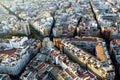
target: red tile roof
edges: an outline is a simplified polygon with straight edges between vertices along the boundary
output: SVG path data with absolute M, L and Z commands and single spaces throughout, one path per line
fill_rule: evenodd
M 90 78 L 95 78 L 95 77 L 91 72 L 87 71 L 86 73 L 89 77 L 90 75 Z
M 37 66 L 37 70 L 41 70 L 41 68 L 42 68 L 46 65 L 43 63 Z
M 85 76 L 81 71 L 77 70 L 77 72 L 81 78 Z
M 56 53 L 55 50 L 52 50 L 51 53 L 51 55 L 57 57 L 59 54 Z
M 6 50 L 0 51 L 0 54 L 6 54 L 10 55 L 14 53 L 15 51 L 16 53 L 16 49 L 9 49 L 11 50 Z
M 73 39 L 74 40 L 78 41 L 76 40 L 81 41 L 91 41 L 96 42 L 97 40 L 97 38 L 93 38 L 83 37 L 82 38 L 78 37 Z

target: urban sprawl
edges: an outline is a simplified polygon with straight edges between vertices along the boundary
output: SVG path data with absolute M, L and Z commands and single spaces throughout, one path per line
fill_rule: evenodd
M 0 2 L 0 80 L 120 80 L 119 75 L 120 77 L 120 0 L 4 0 Z

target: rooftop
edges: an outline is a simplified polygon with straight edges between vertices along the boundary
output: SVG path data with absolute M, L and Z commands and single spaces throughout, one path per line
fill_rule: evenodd
M 9 49 L 11 50 L 6 50 L 0 51 L 0 54 L 5 54 L 10 55 L 14 53 L 15 51 L 16 53 L 16 49 Z
M 103 49 L 101 43 L 98 43 L 96 46 L 97 57 L 102 61 L 100 62 L 104 62 L 106 59 L 103 53 Z
M 111 60 L 108 58 L 110 58 L 108 54 L 106 47 L 105 49 L 105 45 L 104 41 L 99 41 L 102 39 L 98 39 L 97 42 L 97 43 L 103 43 L 101 45 L 99 44 L 97 45 L 96 49 L 99 50 L 98 53 L 98 56 L 101 60 L 95 58 L 89 54 L 88 54 L 83 50 L 81 48 L 77 48 L 77 47 L 71 44 L 69 40 L 65 40 L 65 39 L 61 41 L 61 45 L 62 43 L 68 50 L 69 48 L 69 50 L 71 54 L 74 53 L 74 55 L 78 56 L 75 58 L 78 58 L 82 63 L 83 61 L 83 64 L 91 63 L 90 64 L 97 67 L 96 69 L 99 69 L 103 71 L 102 69 L 104 69 L 108 75 L 109 73 L 109 72 L 111 69 L 114 73 L 114 68 L 110 66 L 112 66 L 113 65 L 109 65 L 108 61 Z M 101 62 L 106 62 L 104 63 L 107 65 L 103 66 L 105 64 Z M 99 52 L 101 49 L 103 51 Z M 102 52 L 104 53 L 101 53 Z M 108 70 L 105 70 L 106 69 Z

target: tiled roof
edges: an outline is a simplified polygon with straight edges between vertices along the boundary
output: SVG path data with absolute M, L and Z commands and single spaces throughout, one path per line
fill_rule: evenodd
M 60 54 L 57 54 L 53 49 L 51 52 L 51 55 L 56 57 Z
M 14 53 L 15 52 L 17 51 L 14 49 L 9 49 L 11 50 L 6 50 L 0 51 L 0 54 L 6 54 L 10 55 Z
M 105 61 L 105 57 L 103 53 L 103 49 L 101 44 L 99 43 L 96 45 L 96 49 L 97 55 L 101 61 Z

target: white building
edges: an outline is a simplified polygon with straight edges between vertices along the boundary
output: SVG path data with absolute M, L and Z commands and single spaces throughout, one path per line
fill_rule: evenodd
M 13 38 L 9 41 L 11 46 L 11 47 L 16 48 L 20 48 L 25 42 L 26 41 L 28 40 L 28 37 L 23 37 L 20 39 L 16 37 L 11 37 Z

